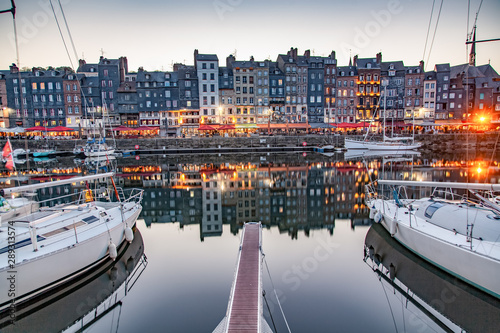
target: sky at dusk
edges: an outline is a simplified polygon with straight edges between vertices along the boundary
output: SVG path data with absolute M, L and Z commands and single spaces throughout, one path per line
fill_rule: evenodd
M 383 52 L 383 61 L 403 60 L 406 65 L 417 65 L 422 58 L 426 61 L 426 70 L 431 70 L 437 62 L 455 65 L 467 62 L 466 35 L 471 29 L 480 0 L 471 0 L 471 11 L 469 29 L 467 29 L 467 0 L 444 1 L 434 43 L 429 58 L 429 51 L 434 29 L 431 30 L 425 58 L 423 53 L 433 0 L 369 0 L 347 1 L 317 0 L 300 1 L 296 0 L 186 0 L 182 1 L 160 0 L 61 0 L 78 56 L 90 63 L 97 63 L 102 49 L 106 58 L 128 57 L 130 72 L 142 66 L 146 70 L 171 70 L 173 62 L 193 64 L 193 50 L 198 49 L 200 53 L 214 53 L 218 55 L 221 66 L 225 66 L 225 57 L 236 52 L 236 60 L 245 60 L 253 56 L 257 60 L 271 59 L 275 61 L 278 54 L 284 54 L 292 47 L 297 47 L 300 55 L 308 48 L 316 56 L 327 56 L 334 49 L 340 66 L 348 64 L 350 55 L 358 54 L 361 58 L 374 57 L 377 52 Z M 69 66 L 70 62 L 48 0 L 18 0 L 16 20 L 19 39 L 21 67 Z M 500 38 L 500 0 L 484 0 L 478 19 L 477 39 Z M 3 13 L 0 17 L 0 69 L 7 69 L 10 64 L 16 62 L 12 15 Z M 477 65 L 490 63 L 500 73 L 500 42 L 476 44 Z M 58 0 L 52 0 L 65 36 L 67 35 Z M 432 22 L 434 28 L 441 2 L 436 0 Z M 0 9 L 10 9 L 10 0 L 0 0 Z M 73 63 L 76 64 L 75 57 L 68 40 Z

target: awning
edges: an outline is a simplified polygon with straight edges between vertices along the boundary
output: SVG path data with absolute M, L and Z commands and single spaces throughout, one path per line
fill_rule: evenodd
M 258 128 L 257 124 L 236 124 L 235 127 L 237 129 L 253 129 Z
M 209 125 L 203 124 L 199 126 L 198 130 L 217 130 L 218 126 L 219 125 Z
M 289 124 L 285 124 L 285 128 L 294 129 L 309 129 L 312 127 L 307 123 L 287 123 Z
M 62 126 L 55 126 L 57 127 L 47 129 L 50 132 L 71 132 L 76 131 L 71 128 Z
M 46 127 L 40 126 L 36 126 L 34 127 L 26 128 L 25 131 L 28 132 L 37 132 L 46 131 L 49 129 Z
M 144 131 L 151 130 L 155 130 L 159 129 L 159 127 L 151 126 L 142 125 L 142 126 L 135 128 L 132 130 Z
M 235 129 L 235 125 L 231 124 L 224 124 L 226 125 L 221 125 L 218 129 L 219 131 L 224 130 L 233 130 Z
M 272 124 L 258 124 L 258 128 L 261 129 L 286 129 L 286 124 L 276 124 L 270 123 Z
M 11 133 L 24 133 L 26 130 L 24 128 L 20 127 L 16 127 L 14 128 L 2 128 L 0 129 L 2 132 Z
M 326 123 L 309 123 L 312 129 L 316 129 L 331 128 L 335 128 L 336 126 L 332 124 Z
M 337 127 L 338 128 L 365 128 L 370 126 L 371 123 L 371 126 L 376 126 L 376 124 L 367 122 L 353 123 L 349 123 L 344 122 L 340 123 L 336 123 L 330 124 Z

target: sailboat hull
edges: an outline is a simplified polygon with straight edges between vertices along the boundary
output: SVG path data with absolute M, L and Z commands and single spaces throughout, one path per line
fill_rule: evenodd
M 395 239 L 407 248 L 419 256 L 438 267 L 468 283 L 500 299 L 500 284 L 498 280 L 500 273 L 500 264 L 499 251 L 495 242 L 475 239 L 472 242 L 474 246 L 471 250 L 471 244 L 463 234 L 457 229 L 446 230 L 441 226 L 408 214 L 406 207 L 398 207 L 392 200 L 375 199 L 368 204 L 376 211 L 381 213 L 383 217 L 380 222 L 388 232 L 392 234 Z M 450 219 L 456 220 L 456 216 L 450 215 Z M 414 202 L 415 208 L 420 203 Z M 492 248 L 483 253 L 486 248 Z M 456 209 L 461 209 L 458 205 Z M 463 214 L 467 214 L 464 209 Z M 473 211 L 468 213 L 472 215 Z
M 12 285 L 7 278 L 13 275 L 15 280 L 14 287 L 12 288 L 14 294 L 6 292 L 0 295 L 0 311 L 10 306 L 14 295 L 16 303 L 24 302 L 92 270 L 97 265 L 109 258 L 109 246 L 112 241 L 118 248 L 125 240 L 125 227 L 134 225 L 141 211 L 141 207 L 136 207 L 125 213 L 125 222 L 121 221 L 119 214 L 111 220 L 79 233 L 77 241 L 71 228 L 63 239 L 52 240 L 49 236 L 45 241 L 38 242 L 38 251 L 34 253 L 32 245 L 28 245 L 16 250 L 16 258 L 29 257 L 16 263 L 13 270 L 8 266 L 3 266 L 0 270 L 0 290 L 9 290 Z M 6 259 L 7 253 L 3 253 L 1 259 Z M 68 246 L 62 246 L 63 241 Z M 90 233 L 94 236 L 85 236 Z
M 392 151 L 409 150 L 416 149 L 422 146 L 420 143 L 407 144 L 399 142 L 379 142 L 365 141 L 350 139 L 345 138 L 345 148 L 350 149 L 358 149 L 381 150 Z

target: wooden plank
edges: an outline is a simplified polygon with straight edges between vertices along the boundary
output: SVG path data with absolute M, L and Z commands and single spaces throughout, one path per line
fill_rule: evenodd
M 260 257 L 259 248 L 260 224 L 247 224 L 245 226 L 239 264 L 237 270 L 235 287 L 230 315 L 228 332 L 258 332 L 260 316 L 259 301 L 259 287 L 260 283 L 259 279 Z

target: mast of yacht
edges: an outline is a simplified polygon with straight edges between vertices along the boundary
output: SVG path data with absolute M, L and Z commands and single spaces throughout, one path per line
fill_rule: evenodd
M 386 122 L 386 102 L 387 94 L 386 96 L 387 82 L 384 86 L 384 107 L 383 124 L 383 142 L 387 141 L 386 140 L 386 136 L 385 134 L 386 128 L 385 129 Z

